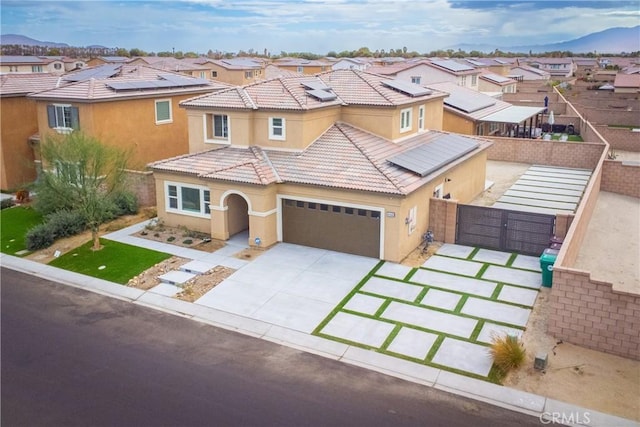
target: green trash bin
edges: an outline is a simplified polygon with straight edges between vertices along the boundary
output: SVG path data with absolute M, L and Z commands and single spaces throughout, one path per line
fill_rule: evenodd
M 560 250 L 547 248 L 540 257 L 540 265 L 542 272 L 542 285 L 545 287 L 552 287 L 553 267 L 555 262 L 558 254 Z

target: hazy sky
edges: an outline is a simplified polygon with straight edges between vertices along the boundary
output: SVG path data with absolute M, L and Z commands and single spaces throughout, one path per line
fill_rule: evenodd
M 484 44 L 502 47 L 560 42 L 612 27 L 631 27 L 640 24 L 640 1 L 460 1 L 438 0 L 221 0 L 167 1 L 21 1 L 1 0 L 1 34 L 19 34 L 40 40 L 66 43 L 74 46 L 103 45 L 109 47 L 139 48 L 151 52 L 177 50 L 205 53 L 210 49 L 230 52 L 253 49 L 261 53 L 265 48 L 272 53 L 303 51 L 325 54 L 330 51 L 354 50 L 364 46 L 373 50 L 402 48 L 423 53 L 438 49 L 446 49 L 461 43 Z

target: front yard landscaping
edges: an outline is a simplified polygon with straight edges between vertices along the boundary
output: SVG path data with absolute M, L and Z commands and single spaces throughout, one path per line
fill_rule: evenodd
M 50 262 L 49 265 L 86 275 L 121 284 L 127 284 L 130 279 L 160 262 L 171 257 L 170 254 L 155 251 L 135 246 L 120 243 L 105 239 L 101 239 L 102 250 L 92 251 L 92 240 Z
M 41 224 L 44 220 L 43 216 L 28 206 L 17 206 L 0 210 L 0 237 L 1 245 L 0 252 L 15 256 L 23 256 L 27 254 L 26 250 L 25 237 L 29 229 L 36 225 Z

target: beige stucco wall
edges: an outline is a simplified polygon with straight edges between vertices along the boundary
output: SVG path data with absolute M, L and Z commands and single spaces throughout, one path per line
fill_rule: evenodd
M 468 119 L 452 112 L 445 110 L 443 114 L 443 130 L 456 133 L 467 135 L 475 135 L 475 122 Z
M 36 103 L 32 100 L 23 97 L 0 97 L 0 188 L 6 190 L 15 189 L 36 179 L 36 170 L 34 164 L 34 153 L 28 142 L 28 138 L 37 132 L 38 128 L 37 124 Z
M 195 94 L 179 95 L 114 101 L 108 102 L 84 103 L 55 102 L 61 104 L 69 104 L 79 108 L 79 119 L 81 131 L 99 139 L 104 143 L 130 151 L 129 168 L 141 170 L 150 162 L 188 153 L 189 148 L 188 137 L 187 116 L 185 110 L 179 107 L 179 102 Z M 156 124 L 155 115 L 155 100 L 171 99 L 172 108 L 172 123 Z M 48 127 L 47 114 L 47 105 L 54 103 L 47 101 L 37 101 L 37 118 L 40 135 L 44 138 L 55 131 Z
M 438 185 L 443 185 L 443 195 L 447 194 L 463 203 L 469 202 L 484 189 L 486 156 L 484 150 L 459 160 L 432 177 L 430 181 L 408 196 L 394 195 L 291 184 L 284 184 L 265 186 L 207 181 L 191 176 L 180 176 L 155 172 L 157 198 L 161 201 L 165 200 L 165 181 L 205 186 L 211 191 L 211 219 L 193 217 L 167 212 L 164 202 L 157 204 L 158 217 L 171 226 L 185 226 L 194 230 L 210 233 L 213 238 L 226 240 L 236 231 L 243 229 L 246 218 L 230 218 L 229 213 L 233 211 L 233 198 L 229 198 L 229 194 L 238 194 L 248 202 L 249 244 L 254 244 L 255 238 L 259 237 L 265 247 L 275 243 L 282 238 L 278 223 L 282 220 L 278 197 L 378 210 L 382 212 L 383 230 L 383 259 L 399 262 L 421 243 L 421 237 L 429 224 L 429 201 Z M 414 205 L 417 209 L 416 227 L 411 234 L 405 221 Z

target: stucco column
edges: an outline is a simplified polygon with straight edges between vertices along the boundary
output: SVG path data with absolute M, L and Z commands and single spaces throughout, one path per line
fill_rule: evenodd
M 227 223 L 227 209 L 211 209 L 211 237 L 215 239 L 224 240 L 228 240 L 230 236 L 229 235 Z

